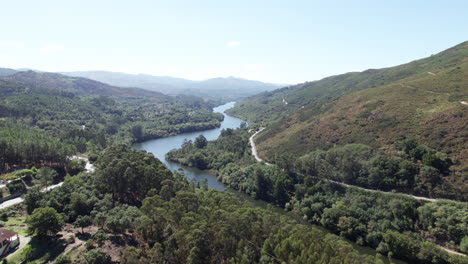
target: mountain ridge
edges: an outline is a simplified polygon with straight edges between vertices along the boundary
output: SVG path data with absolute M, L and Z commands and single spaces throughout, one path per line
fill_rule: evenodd
M 327 101 L 345 94 L 369 88 L 376 87 L 391 83 L 408 77 L 418 73 L 425 73 L 459 63 L 468 56 L 468 40 L 453 47 L 428 57 L 395 66 L 378 69 L 370 69 L 360 72 L 352 72 L 326 77 L 320 80 L 308 82 L 282 88 L 272 91 L 261 93 L 240 101 L 236 106 L 227 112 L 231 114 L 243 118 L 252 123 L 267 123 L 281 118 L 311 103 Z
M 196 81 L 181 78 L 166 76 L 157 76 L 145 74 L 131 74 L 118 72 L 100 71 L 77 71 L 75 72 L 61 72 L 61 74 L 77 77 L 83 77 L 122 87 L 137 87 L 162 92 L 168 94 L 185 94 L 220 97 L 227 97 L 230 99 L 235 99 L 252 95 L 261 92 L 278 88 L 283 86 L 283 84 L 275 84 L 229 76 L 230 77 L 221 77 L 211 78 L 206 80 Z M 226 89 L 230 89 L 231 96 L 226 96 Z
M 7 76 L 4 76 L 0 78 L 2 80 L 21 84 L 30 88 L 36 89 L 43 88 L 61 91 L 67 91 L 79 94 L 80 95 L 94 95 L 117 96 L 123 96 L 125 97 L 138 96 L 161 97 L 166 96 L 161 93 L 145 90 L 141 88 L 123 88 L 114 86 L 89 79 L 80 77 L 72 77 L 63 75 L 56 73 L 30 71 L 19 71 Z

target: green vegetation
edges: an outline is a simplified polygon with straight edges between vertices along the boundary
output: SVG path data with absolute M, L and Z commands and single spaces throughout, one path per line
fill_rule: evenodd
M 66 144 L 42 131 L 32 128 L 28 126 L 11 122 L 2 122 L 0 119 L 0 149 L 2 150 L 0 153 L 0 170 L 4 170 L 12 165 L 23 166 L 32 166 L 38 164 L 52 163 L 65 164 L 67 156 L 75 152 L 76 150 L 72 145 Z
M 441 179 L 449 163 L 445 158 L 410 139 L 401 142 L 402 158 L 390 158 L 375 152 L 370 146 L 354 144 L 333 148 L 327 151 L 317 150 L 295 160 L 286 156 L 277 157 L 277 165 L 256 164 L 250 153 L 247 129 L 225 130 L 217 140 L 208 142 L 203 148 L 198 148 L 191 142 L 184 143 L 182 147 L 167 154 L 167 158 L 192 166 L 204 167 L 217 170 L 219 179 L 230 187 L 246 193 L 254 198 L 273 203 L 290 211 L 311 223 L 321 226 L 360 245 L 374 248 L 382 255 L 388 255 L 407 260 L 413 263 L 426 263 L 433 260 L 437 263 L 457 262 L 449 257 L 447 253 L 428 241 L 432 241 L 444 246 L 461 249 L 464 236 L 468 233 L 466 222 L 468 215 L 468 207 L 466 203 L 443 201 L 432 203 L 422 203 L 408 196 L 388 193 L 366 191 L 355 187 L 345 187 L 337 183 L 327 182 L 328 179 L 386 190 L 406 191 L 424 187 L 428 184 L 437 183 L 434 174 Z M 398 247 L 406 247 L 404 243 L 412 245 L 411 251 L 403 251 Z M 202 162 L 192 162 L 193 157 L 198 157 Z M 429 171 L 432 178 L 426 179 L 426 171 Z
M 262 93 L 248 98 L 241 101 L 233 108 L 228 110 L 227 113 L 246 119 L 250 123 L 268 123 L 282 118 L 301 109 L 304 106 L 313 105 L 317 103 L 328 101 L 353 92 L 386 85 L 393 83 L 400 82 L 406 78 L 414 76 L 432 77 L 428 79 L 440 78 L 426 74 L 430 71 L 437 74 L 441 71 L 448 68 L 453 79 L 463 80 L 457 70 L 463 69 L 466 70 L 466 67 L 461 65 L 468 54 L 468 42 L 464 42 L 456 46 L 432 56 L 405 64 L 393 67 L 378 69 L 371 69 L 361 72 L 352 72 L 334 76 L 328 77 L 318 81 L 308 82 L 271 91 Z M 463 89 L 467 86 L 456 82 L 453 90 L 446 86 L 447 78 L 437 83 L 433 81 L 433 85 L 439 89 L 460 94 L 466 99 L 467 93 Z
M 111 259 L 109 255 L 103 252 L 99 249 L 93 249 L 89 251 L 84 255 L 83 263 L 86 264 L 109 264 L 111 263 Z
M 16 264 L 23 263 L 39 264 L 46 263 L 50 260 L 56 259 L 63 251 L 66 245 L 62 240 L 52 240 L 47 238 L 43 238 L 33 237 L 29 243 L 25 247 L 20 250 L 16 252 L 9 258 L 7 263 L 12 263 Z
M 54 208 L 48 207 L 36 208 L 31 215 L 27 220 L 28 226 L 28 233 L 38 235 L 36 236 L 43 237 L 50 236 L 54 235 L 62 229 L 64 224 L 62 217 Z
M 256 208 L 227 192 L 219 192 L 187 181 L 183 175 L 172 172 L 151 154 L 129 148 L 130 143 L 218 126 L 223 115 L 210 112 L 214 102 L 190 97 L 171 97 L 136 89 L 123 89 L 80 78 L 44 73 L 16 73 L 0 79 L 0 144 L 1 172 L 17 168 L 32 168 L 7 174 L 4 178 L 16 179 L 7 185 L 10 192 L 28 189 L 24 197 L 24 209 L 8 209 L 0 212 L 0 218 L 6 223 L 20 224 L 27 212 L 28 233 L 34 235 L 31 242 L 8 260 L 14 263 L 110 263 L 114 261 L 125 263 L 382 263 L 397 258 L 413 263 L 467 263 L 466 258 L 449 254 L 438 246 L 466 252 L 468 247 L 468 203 L 452 201 L 423 202 L 406 195 L 365 190 L 336 183 L 343 182 L 368 188 L 466 200 L 466 140 L 464 106 L 456 100 L 465 100 L 467 42 L 435 56 L 392 68 L 347 74 L 259 95 L 240 103 L 232 112 L 247 117 L 257 125 L 265 121 L 269 127 L 255 138 L 261 155 L 274 164 L 257 163 L 251 155 L 248 141 L 250 134 L 246 128 L 223 130 L 218 140 L 208 142 L 202 135 L 166 155 L 168 159 L 199 168 L 212 170 L 223 183 L 254 198 L 274 204 L 284 209 L 283 213 Z M 77 152 L 86 152 L 96 166 L 96 172 L 82 172 L 84 163 L 66 158 Z M 40 187 L 30 188 L 30 182 L 46 187 L 67 173 L 63 185 L 48 192 L 41 192 Z M 351 242 L 375 249 L 370 255 L 357 250 Z
M 62 186 L 33 200 L 29 199 L 25 201 L 27 207 L 36 207 L 34 213 L 52 208 L 62 215 L 67 223 L 72 223 L 83 217 L 89 216 L 95 226 L 100 227 L 101 231 L 96 232 L 87 243 L 89 250 L 77 257 L 76 261 L 87 263 L 102 263 L 109 260 L 105 247 L 99 250 L 93 249 L 95 243 L 102 245 L 106 240 L 115 241 L 116 236 L 120 237 L 120 248 L 123 254 L 121 263 L 152 263 L 156 262 L 177 263 L 213 263 L 223 262 L 274 263 L 278 262 L 295 263 L 324 262 L 357 263 L 373 263 L 375 257 L 360 254 L 345 240 L 290 217 L 262 209 L 254 208 L 228 193 L 197 188 L 193 183 L 189 183 L 182 175 L 172 173 L 163 167 L 160 161 L 143 151 L 130 150 L 121 146 L 107 148 L 97 163 L 98 169 L 94 174 L 84 173 L 66 179 Z M 109 158 L 124 164 L 136 163 L 135 168 L 142 168 L 133 172 L 137 177 L 150 177 L 143 181 L 147 184 L 154 182 L 152 186 L 132 186 L 135 181 L 124 181 L 130 174 L 126 173 L 108 182 L 110 188 L 102 188 L 97 179 L 107 177 L 108 171 L 112 166 Z M 135 167 L 127 165 L 127 170 Z M 34 262 L 35 256 L 28 259 Z
M 68 77 L 57 74 L 26 72 L 19 73 L 0 79 L 0 150 L 0 172 L 7 172 L 16 167 L 24 168 L 48 166 L 59 167 L 77 172 L 75 164 L 69 164 L 67 158 L 77 152 L 82 153 L 95 154 L 107 146 L 117 143 L 127 144 L 181 133 L 218 127 L 223 118 L 223 114 L 211 112 L 211 108 L 218 102 L 204 100 L 200 98 L 183 96 L 172 97 L 153 92 L 135 89 L 123 89 L 81 78 Z
M 426 196 L 468 201 L 467 166 L 467 155 L 466 126 L 468 119 L 465 106 L 459 102 L 468 98 L 468 83 L 466 77 L 468 62 L 464 59 L 468 54 L 468 41 L 457 46 L 431 57 L 394 67 L 335 76 L 318 81 L 259 95 L 241 102 L 229 112 L 246 118 L 256 124 L 265 123 L 267 128 L 256 137 L 257 149 L 260 156 L 269 162 L 277 164 L 282 168 L 295 166 L 293 161 L 301 159 L 306 163 L 300 171 L 323 177 L 370 188 L 401 191 Z M 348 147 L 356 144 L 367 146 L 362 158 Z M 404 150 L 400 143 L 405 139 L 413 141 L 414 149 Z M 343 155 L 338 160 L 347 164 L 337 164 L 332 155 Z M 322 167 L 328 167 L 322 172 L 316 170 Z M 428 70 L 436 75 L 427 74 Z M 283 103 L 283 97 L 288 104 Z

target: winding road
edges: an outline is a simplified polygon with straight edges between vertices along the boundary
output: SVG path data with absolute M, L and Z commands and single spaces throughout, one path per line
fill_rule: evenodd
M 266 128 L 262 127 L 249 138 L 250 146 L 251 144 L 252 153 L 255 158 L 257 162 L 263 162 L 263 161 L 258 155 L 256 147 L 254 140 L 254 137 L 259 133 L 265 129 Z
M 257 162 L 263 162 L 268 165 L 273 165 L 271 164 L 266 162 L 258 156 L 257 150 L 255 145 L 254 138 L 256 135 L 265 129 L 265 127 L 262 127 L 249 138 L 250 143 L 253 156 L 254 156 Z M 403 193 L 397 193 L 399 194 L 411 197 L 419 201 L 433 202 L 437 202 L 439 200 L 437 199 L 436 199 L 425 197 L 416 196 Z M 353 187 L 361 189 L 372 192 L 391 193 L 378 190 L 369 189 L 353 185 L 350 185 L 343 183 L 331 180 L 328 181 L 339 184 L 348 187 Z M 466 256 L 465 254 L 451 250 L 449 249 L 438 245 L 438 247 L 444 250 L 448 253 L 453 255 Z
M 257 162 L 263 162 L 268 165 L 273 165 L 265 161 L 258 156 L 257 149 L 254 141 L 254 137 L 259 133 L 265 129 L 265 127 L 262 127 L 249 138 L 252 153 L 255 158 Z M 336 181 L 330 180 L 328 178 L 328 181 L 348 187 L 352 187 L 359 188 L 364 190 L 373 192 L 390 193 L 394 193 L 396 192 L 387 192 L 379 190 L 369 189 L 354 185 L 351 185 Z M 439 200 L 437 199 L 431 198 L 418 196 L 402 193 L 398 193 L 396 194 L 400 194 L 411 197 L 419 201 L 435 202 Z M 319 178 L 323 180 L 325 179 Z
M 18 198 L 11 199 L 4 202 L 0 204 L 0 210 L 23 202 L 25 200 L 21 197 L 16 197 Z M 71 159 L 76 159 L 83 160 L 86 162 L 85 169 L 86 172 L 94 172 L 95 168 L 93 164 L 91 164 L 87 158 L 75 156 L 72 156 Z M 60 183 L 53 185 L 47 187 L 41 190 L 41 192 L 47 192 L 59 187 L 64 183 L 60 181 Z

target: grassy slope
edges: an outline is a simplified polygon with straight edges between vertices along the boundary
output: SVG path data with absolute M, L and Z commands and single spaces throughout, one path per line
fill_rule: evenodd
M 228 113 L 241 117 L 252 123 L 268 123 L 292 113 L 312 103 L 327 101 L 342 95 L 357 91 L 389 84 L 418 74 L 430 72 L 437 72 L 448 67 L 461 63 L 464 58 L 468 56 L 468 42 L 464 42 L 454 47 L 430 57 L 393 67 L 381 69 L 372 69 L 361 72 L 354 72 L 328 77 L 321 80 L 288 87 L 269 92 L 265 92 L 246 99 L 240 102 L 232 109 L 228 110 Z M 287 103 L 283 103 L 283 98 Z
M 452 183 L 467 189 L 468 185 L 464 176 L 468 171 L 468 106 L 460 103 L 461 100 L 468 101 L 468 61 L 466 57 L 463 63 L 457 64 L 442 70 L 433 71 L 434 75 L 423 72 L 391 84 L 369 89 L 343 96 L 332 101 L 311 105 L 285 118 L 269 127 L 257 137 L 259 155 L 271 159 L 275 153 L 284 152 L 291 153 L 298 156 L 318 148 L 326 149 L 338 145 L 350 143 L 360 143 L 367 144 L 380 149 L 390 155 L 395 152 L 397 143 L 405 137 L 413 137 L 419 142 L 437 150 L 448 154 L 457 163 L 453 168 L 458 176 L 451 179 Z

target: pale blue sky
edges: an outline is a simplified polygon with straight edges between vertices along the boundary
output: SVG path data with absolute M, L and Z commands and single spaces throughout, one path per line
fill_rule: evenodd
M 468 40 L 468 1 L 293 1 L 264 1 L 258 0 L 236 1 L 179 1 L 99 0 L 87 1 L 16 0 L 0 2 L 0 67 L 31 68 L 50 71 L 103 70 L 181 77 L 198 80 L 222 76 L 233 76 L 279 83 L 294 83 L 314 80 L 341 73 L 396 65 L 427 56 Z

